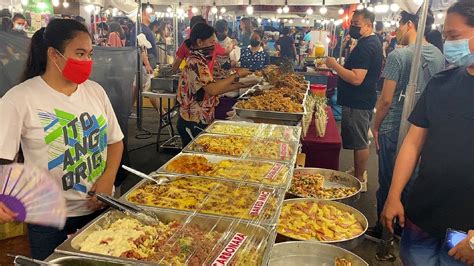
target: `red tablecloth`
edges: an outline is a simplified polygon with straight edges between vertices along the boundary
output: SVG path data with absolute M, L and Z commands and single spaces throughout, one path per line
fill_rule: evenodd
M 328 116 L 328 122 L 325 136 L 321 138 L 316 136 L 316 131 L 314 117 L 313 118 L 307 134 L 302 143 L 302 152 L 306 154 L 306 161 L 305 166 L 338 170 L 339 168 L 339 156 L 342 144 L 341 136 L 337 128 L 337 125 L 331 108 L 328 105 L 327 109 Z

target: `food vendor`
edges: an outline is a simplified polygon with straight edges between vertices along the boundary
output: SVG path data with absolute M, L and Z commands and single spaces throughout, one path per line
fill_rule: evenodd
M 185 41 L 187 46 L 190 50 L 190 54 L 179 81 L 177 99 L 180 104 L 177 128 L 183 143 L 183 147 L 186 145 L 210 123 L 214 120 L 215 108 L 219 102 L 217 96 L 221 94 L 242 88 L 246 86 L 238 82 L 240 77 L 244 77 L 252 73 L 245 69 L 237 69 L 235 74 L 223 79 L 215 80 L 213 76 L 215 50 L 216 36 L 214 28 L 204 23 L 199 23 L 193 27 L 189 38 Z
M 0 130 L 0 163 L 9 163 L 14 161 L 21 147 L 26 166 L 31 165 L 47 169 L 62 187 L 67 209 L 67 219 L 63 230 L 50 227 L 28 224 L 29 242 L 33 259 L 45 260 L 57 246 L 67 239 L 67 235 L 74 233 L 101 213 L 102 204 L 94 197 L 87 196 L 89 192 L 112 194 L 115 177 L 120 163 L 123 149 L 123 136 L 110 102 L 103 88 L 95 82 L 88 80 L 92 67 L 92 41 L 86 26 L 74 20 L 64 19 L 55 19 L 49 23 L 47 27 L 39 30 L 33 35 L 22 83 L 9 90 L 0 101 L 1 126 L 7 130 Z M 0 205 L 0 223 L 14 220 L 15 214 L 4 205 Z
M 250 42 L 250 46 L 246 48 L 241 51 L 240 60 L 240 67 L 247 68 L 251 70 L 260 70 L 270 63 L 269 55 L 263 50 L 262 44 L 263 32 L 256 30 L 252 34 Z
M 185 43 L 186 42 L 183 42 L 178 49 L 176 53 L 176 57 L 172 67 L 173 72 L 178 72 L 179 69 L 184 59 L 185 61 L 189 55 L 189 49 Z M 199 16 L 193 16 L 190 21 L 190 29 L 192 29 L 196 24 L 201 23 L 206 23 L 206 21 L 202 16 L 198 15 Z

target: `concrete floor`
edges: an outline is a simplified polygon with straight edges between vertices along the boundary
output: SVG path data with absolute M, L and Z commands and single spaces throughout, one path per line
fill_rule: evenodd
M 156 139 L 156 134 L 145 139 L 137 138 L 136 134 L 143 134 L 136 130 L 136 120 L 129 120 L 129 141 L 128 148 L 130 155 L 131 166 L 143 172 L 149 172 L 154 171 L 176 154 L 176 152 L 157 152 L 155 147 Z M 372 144 L 368 170 L 368 192 L 362 194 L 360 200 L 352 205 L 367 216 L 370 225 L 374 224 L 376 220 L 376 205 L 375 194 L 378 185 L 377 178 L 377 173 L 378 169 L 376 153 Z M 6 257 L 6 253 L 19 254 L 28 255 L 28 245 L 26 237 L 18 237 L 7 240 L 0 241 L 0 247 L 11 247 L 7 249 L 0 248 L 0 265 L 11 265 L 11 259 Z M 362 244 L 353 251 L 371 265 L 403 265 L 399 260 L 392 262 L 379 262 L 375 260 L 376 249 L 377 245 L 372 242 L 365 240 Z M 158 116 L 155 110 L 147 108 L 144 112 L 143 124 L 145 129 L 151 132 L 157 132 L 158 128 Z M 340 160 L 340 168 L 342 171 L 350 168 L 353 164 L 353 158 L 352 151 L 342 150 Z M 129 175 L 122 185 L 122 194 L 138 182 L 140 178 Z M 396 242 L 391 252 L 398 256 L 398 244 Z M 169 137 L 163 136 L 163 140 Z M 144 137 L 142 135 L 137 137 Z

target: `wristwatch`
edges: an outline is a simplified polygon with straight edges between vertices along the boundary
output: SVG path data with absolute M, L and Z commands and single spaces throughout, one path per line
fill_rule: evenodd
M 469 244 L 471 249 L 474 250 L 474 237 L 471 237 L 470 241 L 469 239 Z

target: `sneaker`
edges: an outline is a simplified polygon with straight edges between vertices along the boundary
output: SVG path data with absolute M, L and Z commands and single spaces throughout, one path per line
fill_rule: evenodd
M 374 242 L 379 243 L 382 241 L 382 227 L 380 226 L 374 226 L 368 228 L 365 234 L 365 238 L 369 240 Z

